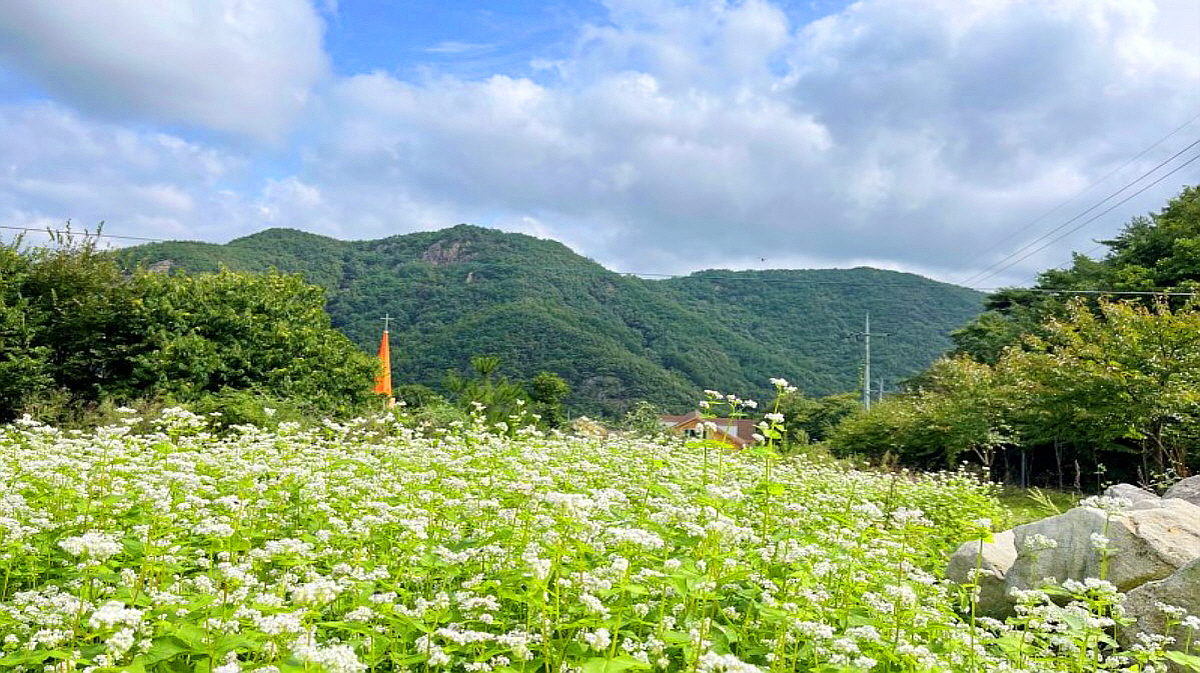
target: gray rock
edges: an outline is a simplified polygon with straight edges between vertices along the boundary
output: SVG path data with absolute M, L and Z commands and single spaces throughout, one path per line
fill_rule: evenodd
M 1196 505 L 1200 505 L 1200 475 L 1183 479 L 1170 487 L 1163 495 L 1164 498 L 1177 498 L 1185 500 Z
M 976 606 L 977 614 L 1001 618 L 1010 611 L 1011 603 L 1006 597 L 1005 577 L 1017 557 L 1013 530 L 993 534 L 991 542 L 970 541 L 963 543 L 950 558 L 946 571 L 946 577 L 960 584 L 971 583 L 972 573 L 979 568 L 979 594 Z
M 1006 588 L 1028 589 L 1041 587 L 1046 579 L 1058 582 L 1071 578 L 1079 579 L 1098 576 L 1100 572 L 1099 557 L 1092 542 L 1092 534 L 1102 534 L 1106 526 L 1107 514 L 1095 508 L 1079 507 L 1062 514 L 1014 528 L 1014 544 L 1019 555 L 1006 576 Z M 1037 549 L 1038 540 L 1043 537 L 1053 542 L 1053 547 Z
M 1123 498 L 1129 500 L 1133 505 L 1143 501 L 1159 501 L 1159 496 L 1151 492 L 1130 484 L 1121 483 L 1110 486 L 1104 492 L 1104 496 L 1115 498 Z
M 1138 633 L 1167 635 L 1177 638 L 1175 649 L 1182 649 L 1191 640 L 1193 654 L 1200 643 L 1200 633 L 1189 633 L 1189 628 L 1178 626 L 1168 630 L 1167 625 L 1168 617 L 1158 606 L 1163 603 L 1185 609 L 1187 614 L 1200 616 L 1200 558 L 1184 566 L 1166 578 L 1146 583 L 1128 592 L 1124 604 L 1126 616 L 1134 620 L 1131 624 L 1120 626 L 1117 633 L 1119 641 L 1128 646 L 1136 642 Z
M 1017 527 L 1014 532 L 1018 556 L 1005 577 L 1006 588 L 1039 588 L 1045 577 L 1060 582 L 1069 579 L 1081 580 L 1090 577 L 1104 577 L 1122 591 L 1128 591 L 1147 582 L 1162 579 L 1200 556 L 1200 507 L 1180 499 L 1163 499 L 1160 506 L 1112 513 L 1089 507 L 1079 507 L 1057 516 Z M 1031 547 L 1037 534 L 1057 542 L 1056 548 L 1035 550 Z M 1116 550 L 1109 555 L 1106 562 L 1095 546 L 1098 537 L 1108 537 L 1108 547 Z

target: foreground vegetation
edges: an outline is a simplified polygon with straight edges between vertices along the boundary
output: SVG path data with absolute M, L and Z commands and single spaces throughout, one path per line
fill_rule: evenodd
M 27 420 L 0 430 L 0 668 L 19 671 L 553 671 L 1035 671 L 1143 670 L 1155 647 L 1123 653 L 1107 635 L 1117 597 L 1102 584 L 1075 587 L 1077 602 L 1059 608 L 1032 594 L 1029 611 L 1007 624 L 974 619 L 961 591 L 938 578 L 949 549 L 982 535 L 1003 516 L 990 487 L 960 472 L 927 475 L 870 473 L 779 460 L 769 451 L 734 453 L 704 445 L 661 444 L 620 437 L 578 438 L 511 428 L 484 431 L 475 423 L 416 432 L 394 417 L 301 427 L 288 422 L 270 430 L 241 425 L 220 436 L 210 432 L 213 419 L 171 409 L 154 422 L 134 418 L 90 433 L 64 432 Z

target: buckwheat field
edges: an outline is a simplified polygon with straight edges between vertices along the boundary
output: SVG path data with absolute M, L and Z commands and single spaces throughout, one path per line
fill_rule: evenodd
M 271 431 L 245 427 L 218 436 L 208 431 L 206 419 L 173 410 L 146 432 L 131 432 L 140 419 L 86 433 L 60 431 L 28 420 L 0 430 L 0 669 L 18 671 L 500 671 L 611 673 L 626 671 L 1027 671 L 1154 670 L 1160 652 L 1150 643 L 1136 651 L 1121 651 L 1105 633 L 1113 618 L 1113 594 L 1101 583 L 1082 588 L 1061 608 L 1037 596 L 1008 624 L 972 617 L 969 592 L 939 579 L 946 556 L 959 542 L 988 535 L 990 518 L 1003 516 L 988 486 L 963 473 L 926 475 L 868 473 L 757 452 L 616 437 L 577 437 L 465 425 L 421 434 L 388 418 L 302 429 L 285 423 Z

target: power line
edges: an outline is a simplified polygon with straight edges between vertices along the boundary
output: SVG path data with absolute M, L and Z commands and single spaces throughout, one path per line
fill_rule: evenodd
M 1010 259 L 1051 236 L 1141 181 L 1200 143 L 1200 139 L 1197 139 L 1165 160 L 1095 204 L 1066 221 L 1053 228 L 1032 241 L 1019 248 L 963 282 L 965 286 L 989 277 L 1011 266 L 1010 264 L 989 275 L 989 272 Z M 1175 172 L 1182 167 L 1178 167 L 1166 175 Z M 1150 185 L 1156 184 L 1164 178 L 1160 178 Z M 1120 205 L 1130 199 L 1127 198 L 1116 205 Z M 1052 242 L 1062 239 L 1058 237 L 1051 240 Z M 1142 193 L 1143 189 L 1137 192 L 1133 196 Z M 1077 231 L 1077 227 L 1067 233 Z M 1093 221 L 1097 218 L 1093 218 L 1084 223 Z M 1111 212 L 1112 208 L 1103 213 Z M 1038 250 L 1045 249 L 1043 245 Z M 1025 259 L 1028 255 L 1017 260 Z
M 1062 289 L 1030 288 L 989 288 L 993 289 L 1011 289 L 1021 292 L 1027 292 L 1049 294 L 1070 294 L 1126 296 L 1200 296 L 1200 292 L 1186 292 L 1171 290 L 1130 291 L 1096 289 L 1084 290 Z
M 971 259 L 969 264 L 973 264 L 982 260 L 987 254 L 1031 228 L 1036 224 L 1056 212 L 1075 199 L 1099 185 L 1143 156 L 1200 118 L 1200 113 L 1198 113 L 1168 133 L 1140 152 L 1089 185 L 1023 226 L 1001 239 L 989 249 L 980 253 Z
M 51 233 L 71 235 L 80 235 L 86 237 L 106 238 L 132 240 L 151 242 L 168 242 L 168 239 L 124 235 L 106 234 L 99 232 L 91 232 L 83 230 L 43 228 L 21 227 L 6 225 L 0 225 L 0 229 L 12 230 L 25 232 L 42 233 Z
M 1200 158 L 1200 153 L 1190 159 L 1098 214 L 1069 229 L 1061 234 L 1047 241 L 1042 245 L 1013 260 L 989 273 L 987 272 L 997 265 L 988 268 L 982 275 L 978 274 L 967 282 L 979 282 L 990 278 L 1037 253 L 1103 216 L 1151 188 L 1170 176 L 1186 167 Z M 1076 217 L 1048 232 L 1047 236 L 1059 230 L 1080 216 Z M 1002 262 L 1027 249 L 1030 246 L 1025 246 L 1000 262 Z M 1029 245 L 1031 245 L 1047 237 L 1043 236 Z M 1190 147 L 1200 143 L 1198 138 Z

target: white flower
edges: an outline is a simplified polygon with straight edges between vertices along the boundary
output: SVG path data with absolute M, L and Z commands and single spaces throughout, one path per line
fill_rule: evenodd
M 93 612 L 88 621 L 88 625 L 94 629 L 107 629 L 119 624 L 134 627 L 138 626 L 143 618 L 143 611 L 132 608 L 127 608 L 124 603 L 117 601 L 108 601 Z
M 121 552 L 123 548 L 117 537 L 113 534 L 92 531 L 79 536 L 69 537 L 59 542 L 59 547 L 75 557 L 84 557 L 94 560 L 103 561 Z
M 1133 502 L 1127 498 L 1119 497 L 1100 496 L 1090 496 L 1081 500 L 1078 506 L 1089 507 L 1100 509 L 1110 514 L 1118 513 L 1129 508 Z
M 325 578 L 321 578 L 296 587 L 292 591 L 292 600 L 301 605 L 322 605 L 335 600 L 340 593 L 341 589 L 335 581 Z
M 582 641 L 592 649 L 598 651 L 603 651 L 607 649 L 611 643 L 611 635 L 608 629 L 604 628 L 600 628 L 593 632 L 583 632 L 580 637 Z
M 364 673 L 368 667 L 358 659 L 354 651 L 349 645 L 338 644 L 321 647 L 316 646 L 311 636 L 303 636 L 293 646 L 293 653 L 299 661 L 321 665 L 329 673 Z
M 1026 537 L 1023 543 L 1024 550 L 1031 552 L 1037 552 L 1045 550 L 1057 548 L 1058 544 L 1056 540 L 1051 539 L 1040 533 L 1035 533 Z

